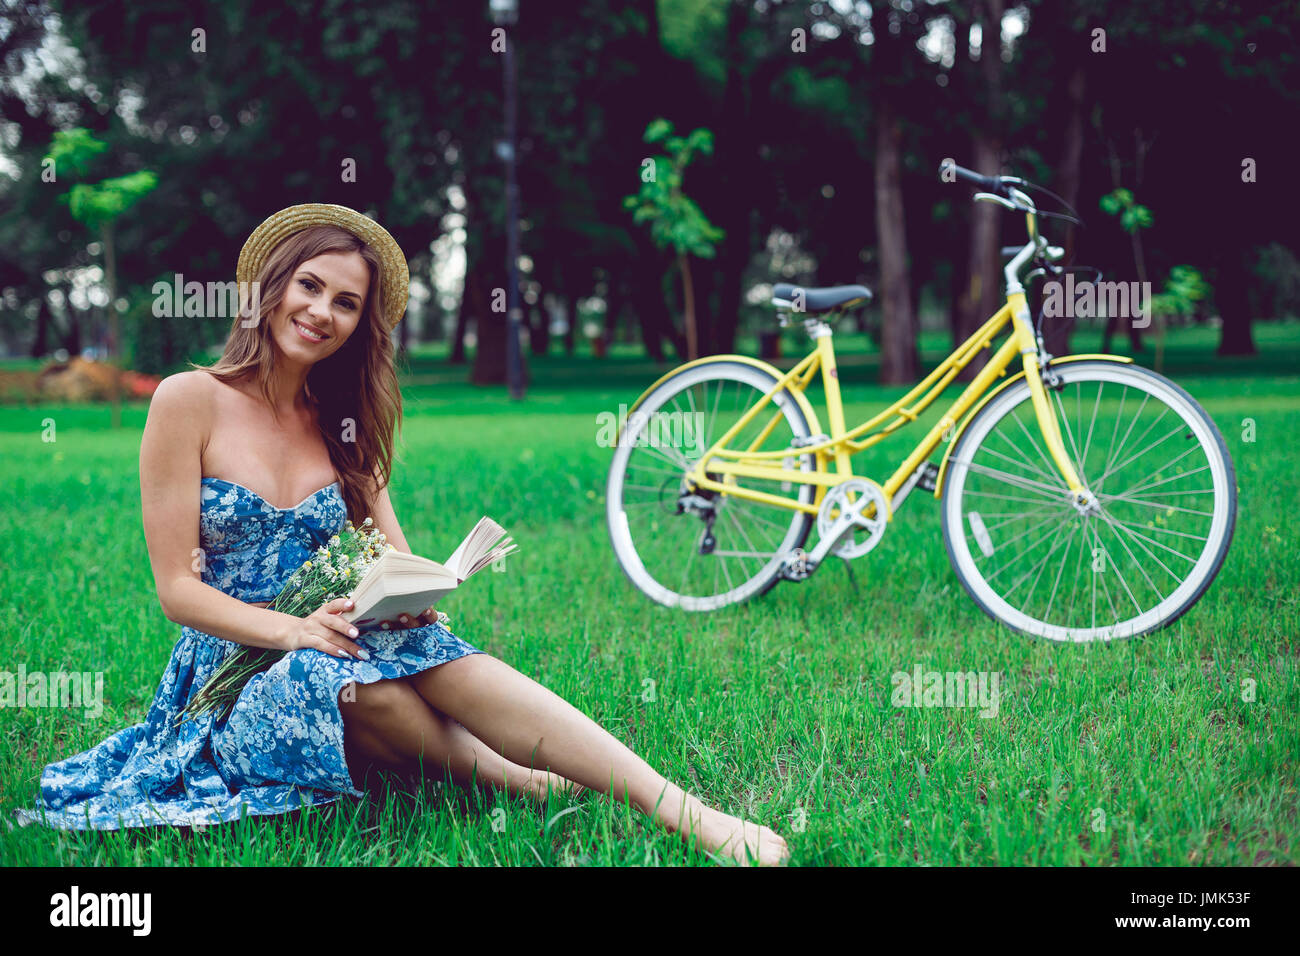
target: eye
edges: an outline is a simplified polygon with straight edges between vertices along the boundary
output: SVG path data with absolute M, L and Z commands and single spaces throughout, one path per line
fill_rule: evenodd
M 351 311 L 356 311 L 356 306 L 352 299 L 343 299 L 338 302 L 345 309 Z
M 315 283 L 306 278 L 301 278 L 298 280 L 301 285 L 309 291 L 313 292 L 317 289 Z

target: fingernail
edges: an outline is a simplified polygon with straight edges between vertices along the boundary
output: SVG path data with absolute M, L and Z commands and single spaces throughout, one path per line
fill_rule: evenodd
M 364 661 L 368 661 L 370 656 L 368 652 L 364 648 L 357 650 L 357 655 L 360 659 Z
M 358 630 L 354 627 L 349 630 L 349 635 L 354 637 L 358 635 Z

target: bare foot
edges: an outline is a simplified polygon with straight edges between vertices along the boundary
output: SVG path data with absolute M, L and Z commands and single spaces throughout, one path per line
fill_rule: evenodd
M 742 866 L 754 865 L 767 866 L 781 865 L 788 861 L 790 852 L 784 839 L 767 827 L 706 806 L 697 797 L 685 795 L 690 819 L 683 819 L 679 828 L 673 823 L 665 822 L 686 840 L 693 832 L 701 848 Z
M 727 814 L 715 809 L 707 809 L 695 833 L 707 850 L 734 861 L 741 866 L 757 865 L 764 866 L 782 865 L 789 860 L 790 852 L 785 840 L 768 827 Z

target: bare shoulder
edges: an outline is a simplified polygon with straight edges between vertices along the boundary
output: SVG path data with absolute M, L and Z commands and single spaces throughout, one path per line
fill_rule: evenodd
M 172 374 L 162 379 L 153 396 L 153 402 L 164 401 L 169 408 L 179 406 L 192 410 L 208 406 L 213 399 L 218 382 L 213 376 L 202 370 L 194 369 Z
M 199 370 L 190 370 L 169 375 L 161 381 L 151 399 L 145 431 L 153 431 L 165 439 L 164 444 L 200 447 L 206 443 L 218 382 L 206 372 Z

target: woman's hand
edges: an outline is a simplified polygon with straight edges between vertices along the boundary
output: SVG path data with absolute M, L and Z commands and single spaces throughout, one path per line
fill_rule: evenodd
M 431 606 L 414 618 L 407 615 L 400 615 L 397 620 L 382 620 L 376 626 L 382 629 L 386 623 L 388 629 L 401 629 L 425 626 L 437 623 L 438 613 L 435 608 Z
M 369 659 L 369 652 L 348 638 L 358 636 L 358 630 L 340 616 L 341 612 L 353 608 L 353 602 L 347 598 L 337 598 L 325 604 L 304 619 L 286 615 L 288 621 L 281 633 L 281 647 L 288 651 L 306 648 L 313 648 L 336 657 L 352 657 L 362 660 Z

